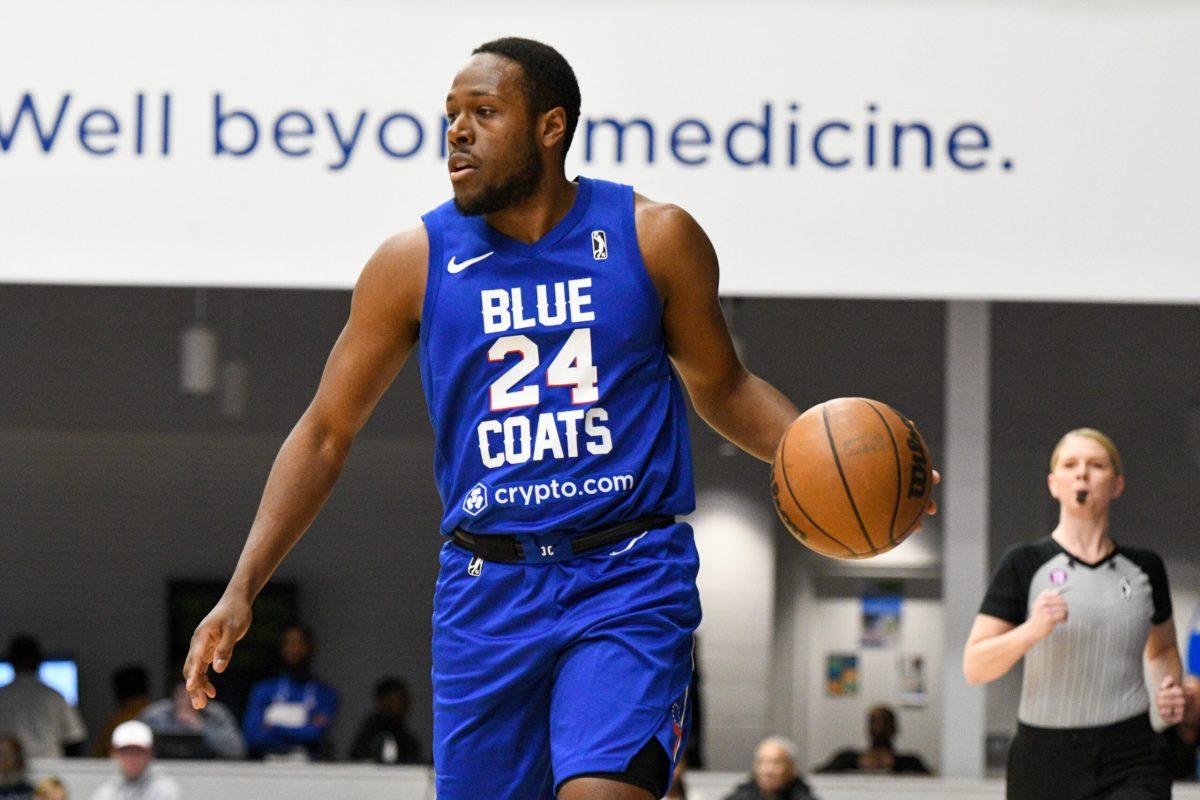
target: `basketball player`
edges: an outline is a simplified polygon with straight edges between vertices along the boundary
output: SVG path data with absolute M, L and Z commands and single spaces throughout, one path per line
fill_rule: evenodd
M 572 69 L 555 49 L 513 37 L 482 45 L 455 78 L 446 100 L 452 200 L 423 216 L 423 225 L 386 241 L 365 266 L 354 292 L 349 320 L 332 351 L 315 398 L 281 449 L 242 555 L 224 597 L 196 630 L 185 672 L 196 705 L 215 695 L 206 666 L 222 672 L 249 625 L 252 601 L 329 496 L 354 437 L 415 346 L 436 441 L 435 471 L 445 510 L 433 623 L 434 752 L 439 800 L 648 800 L 665 795 L 689 720 L 692 634 L 700 619 L 692 530 L 675 519 L 695 506 L 682 381 L 701 417 L 751 455 L 767 461 L 798 409 L 739 363 L 719 309 L 717 256 L 703 231 L 685 211 L 635 195 L 628 186 L 565 176 L 563 163 L 579 118 L 580 94 Z
M 1160 715 L 1169 725 L 1180 721 L 1185 703 L 1180 683 L 1181 668 L 1166 574 L 1161 560 L 1154 552 L 1116 544 L 1109 532 L 1109 504 L 1122 494 L 1125 485 L 1119 453 L 1110 438 L 1095 429 L 1083 428 L 1069 432 L 1057 444 L 1050 459 L 1049 492 L 1060 503 L 1060 520 L 1050 537 L 1010 548 L 997 567 L 964 650 L 964 672 L 972 685 L 996 680 L 1025 658 L 1018 731 L 1010 749 L 1006 796 L 1012 800 L 1107 798 L 1146 800 L 1171 797 L 1164 742 L 1151 729 L 1142 658 L 1147 660 Z

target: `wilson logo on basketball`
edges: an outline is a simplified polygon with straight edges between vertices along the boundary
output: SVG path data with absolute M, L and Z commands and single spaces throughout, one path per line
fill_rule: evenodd
M 899 415 L 902 422 L 909 431 L 909 435 L 906 442 L 907 446 L 911 452 L 910 479 L 907 497 L 911 499 L 924 497 L 927 493 L 928 485 L 928 472 L 924 446 L 913 422 L 903 415 Z

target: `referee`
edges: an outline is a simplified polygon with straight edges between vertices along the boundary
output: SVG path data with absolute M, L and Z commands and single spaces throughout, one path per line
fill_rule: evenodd
M 1125 489 L 1119 453 L 1110 438 L 1095 429 L 1083 428 L 1066 433 L 1052 452 L 1048 482 L 1050 493 L 1060 504 L 1059 524 L 1049 537 L 1010 548 L 995 571 L 964 650 L 964 674 L 971 685 L 990 682 L 1006 674 L 1022 657 L 1025 661 L 1018 729 L 1008 755 L 1007 786 L 1008 800 L 1165 799 L 1172 795 L 1164 741 L 1151 728 L 1143 662 L 1146 658 L 1159 712 L 1166 724 L 1176 724 L 1183 715 L 1182 668 L 1173 625 L 1170 595 L 1162 560 L 1151 551 L 1116 544 L 1109 534 L 1109 506 Z

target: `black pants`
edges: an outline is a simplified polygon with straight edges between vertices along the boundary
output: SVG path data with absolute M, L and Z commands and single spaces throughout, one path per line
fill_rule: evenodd
M 1170 800 L 1171 784 L 1164 740 L 1151 727 L 1147 713 L 1126 720 L 1101 727 L 1069 729 L 1049 729 L 1020 724 L 1008 755 L 1007 800 Z

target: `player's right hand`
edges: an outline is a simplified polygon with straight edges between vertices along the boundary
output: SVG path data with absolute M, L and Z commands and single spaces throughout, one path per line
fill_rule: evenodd
M 230 661 L 234 645 L 247 633 L 252 617 L 251 606 L 247 601 L 224 596 L 207 616 L 201 621 L 193 635 L 184 667 L 185 686 L 195 709 L 203 709 L 211 698 L 215 698 L 216 691 L 209 679 L 207 672 L 210 663 L 218 674 L 225 671 Z
M 1028 622 L 1037 639 L 1041 640 L 1050 635 L 1054 628 L 1067 620 L 1068 616 L 1067 600 L 1057 591 L 1050 588 L 1041 592 L 1035 600 Z

